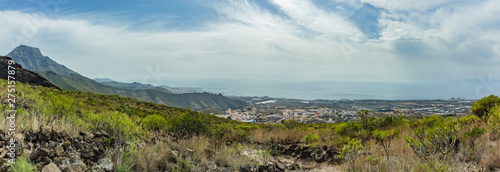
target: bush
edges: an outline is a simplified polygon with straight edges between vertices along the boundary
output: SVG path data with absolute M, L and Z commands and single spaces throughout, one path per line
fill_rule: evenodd
M 500 105 L 498 105 L 491 109 L 489 115 L 488 114 L 487 124 L 489 128 L 493 131 L 497 133 L 500 133 Z
M 129 116 L 123 113 L 117 112 L 108 112 L 101 114 L 96 114 L 91 112 L 86 114 L 87 121 L 90 123 L 90 128 L 94 130 L 103 130 L 110 134 L 112 137 L 121 139 L 121 140 L 125 141 L 129 140 L 133 138 L 141 138 L 144 134 L 141 129 L 136 122 L 129 118 Z
M 349 122 L 343 123 L 338 125 L 332 126 L 332 130 L 333 130 L 335 134 L 340 135 L 351 135 L 362 129 L 361 124 L 360 126 L 358 122 L 351 121 Z
M 467 115 L 469 116 L 465 116 L 458 119 L 459 123 L 463 126 L 467 126 L 472 124 L 476 122 L 479 122 L 481 119 L 478 117 L 474 115 Z
M 494 95 L 490 95 L 490 96 L 482 98 L 481 99 L 477 101 L 472 103 L 471 112 L 472 114 L 477 116 L 480 118 L 482 118 L 488 115 L 491 108 L 495 107 L 496 105 L 500 105 L 500 99 L 499 97 Z
M 180 134 L 196 135 L 203 134 L 208 134 L 209 132 L 209 128 L 210 124 L 207 122 L 211 121 L 205 116 L 202 115 L 204 114 L 200 114 L 193 112 L 185 112 L 172 118 L 168 121 L 168 126 L 169 130 L 175 133 Z
M 354 172 L 355 170 L 355 163 L 356 159 L 360 156 L 361 148 L 362 150 L 363 146 L 360 140 L 356 139 L 353 139 L 349 141 L 348 144 L 344 145 L 340 151 L 340 155 L 337 155 L 337 158 L 338 157 L 345 160 L 345 164 L 344 164 L 348 170 Z
M 406 137 L 407 142 L 417 156 L 428 165 L 435 171 L 442 168 L 448 157 L 453 154 L 458 142 L 457 129 L 457 124 L 449 122 L 451 123 L 445 123 L 432 127 L 420 126 L 415 129 L 413 133 L 414 137 Z
M 157 115 L 150 115 L 148 116 L 142 120 L 142 124 L 143 128 L 145 128 L 158 131 L 166 128 L 166 123 L 167 123 L 164 117 Z
M 304 138 L 304 141 L 308 144 L 310 145 L 316 142 L 320 141 L 320 137 L 317 135 L 312 133 L 308 133 Z
M 282 123 L 287 127 L 287 128 L 292 129 L 297 127 L 305 125 L 303 123 L 295 120 L 287 120 Z

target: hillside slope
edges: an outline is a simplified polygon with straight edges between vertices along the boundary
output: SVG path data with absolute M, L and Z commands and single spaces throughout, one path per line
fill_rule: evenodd
M 16 73 L 12 76 L 14 77 L 16 82 L 29 83 L 33 85 L 38 85 L 46 87 L 57 87 L 54 85 L 49 81 L 42 77 L 36 73 L 25 69 L 19 64 L 15 63 L 17 64 L 11 64 L 10 66 L 14 67 Z M 3 70 L 0 70 L 0 78 L 5 79 L 9 78 L 8 77 L 8 72 L 7 74 L 9 63 L 8 65 L 8 61 L 13 59 L 11 57 L 1 56 L 0 57 L 0 68 Z

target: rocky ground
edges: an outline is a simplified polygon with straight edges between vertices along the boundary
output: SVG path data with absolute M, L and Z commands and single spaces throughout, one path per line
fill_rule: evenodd
M 38 170 L 44 172 L 61 172 L 85 171 L 108 172 L 113 171 L 113 164 L 112 159 L 106 157 L 106 150 L 114 148 L 114 140 L 105 132 L 96 132 L 92 133 L 84 131 L 80 131 L 78 137 L 72 137 L 68 131 L 58 131 L 46 126 L 41 126 L 38 131 L 28 130 L 22 132 L 16 135 L 16 156 L 26 156 L 32 164 L 33 163 Z M 245 165 L 241 165 L 239 169 L 235 169 L 230 167 L 219 168 L 215 168 L 209 171 L 229 171 L 254 172 L 267 171 L 271 172 L 278 171 L 340 171 L 338 164 L 339 160 L 334 157 L 338 154 L 336 148 L 326 147 L 311 147 L 298 143 L 277 143 L 269 145 L 265 145 L 261 143 L 255 144 L 246 144 L 247 148 L 242 154 L 253 159 L 252 163 Z M 0 130 L 0 163 L 2 166 L 8 159 L 8 146 L 11 138 L 6 138 L 4 130 Z M 178 136 L 167 134 L 162 135 L 146 142 L 152 143 L 158 142 L 176 142 Z M 268 150 L 271 156 L 262 158 L 264 150 Z M 214 153 L 210 150 L 205 150 L 207 154 Z M 0 169 L 1 172 L 6 169 Z
M 22 139 L 22 141 L 16 140 L 16 156 L 25 156 L 35 165 L 38 170 L 45 172 L 72 171 L 89 171 L 108 172 L 113 170 L 113 164 L 110 158 L 105 158 L 105 150 L 112 145 L 113 141 L 107 133 L 103 132 L 90 133 L 85 131 L 81 131 L 78 137 L 72 138 L 67 130 L 57 131 L 45 126 L 41 126 L 38 132 L 31 130 L 24 131 L 22 134 L 17 134 L 17 139 Z M 7 144 L 11 139 L 4 137 L 5 134 L 3 130 L 0 130 L 0 149 L 2 152 L 0 158 L 7 158 Z M 6 162 L 3 160 L 1 165 Z

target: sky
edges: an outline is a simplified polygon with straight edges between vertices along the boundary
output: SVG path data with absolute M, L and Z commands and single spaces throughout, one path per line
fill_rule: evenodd
M 273 86 L 289 83 L 341 82 L 410 84 L 462 82 L 471 82 L 492 92 L 499 91 L 500 67 L 500 0 L 362 0 L 220 0 L 214 1 L 192 0 L 123 0 L 119 1 L 33 0 L 0 0 L 0 54 L 8 54 L 12 49 L 21 44 L 40 48 L 43 54 L 89 78 L 109 78 L 123 82 L 138 82 L 156 85 L 197 86 L 206 81 L 229 85 L 234 82 L 241 86 L 257 83 L 258 87 L 280 89 Z

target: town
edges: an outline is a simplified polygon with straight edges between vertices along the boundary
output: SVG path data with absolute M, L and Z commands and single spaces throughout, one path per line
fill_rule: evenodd
M 358 113 L 362 110 L 368 110 L 372 112 L 371 115 L 378 116 L 383 116 L 402 115 L 408 117 L 422 118 L 424 116 L 438 115 L 447 116 L 455 116 L 469 113 L 471 105 L 474 100 L 468 100 L 457 98 L 452 98 L 448 100 L 349 100 L 345 99 L 341 100 L 315 100 L 309 101 L 294 99 L 278 99 L 267 97 L 235 97 L 246 102 L 250 105 L 237 109 L 229 109 L 222 113 L 216 114 L 217 116 L 243 122 L 260 123 L 278 123 L 287 120 L 295 120 L 306 123 L 334 123 L 359 120 Z

